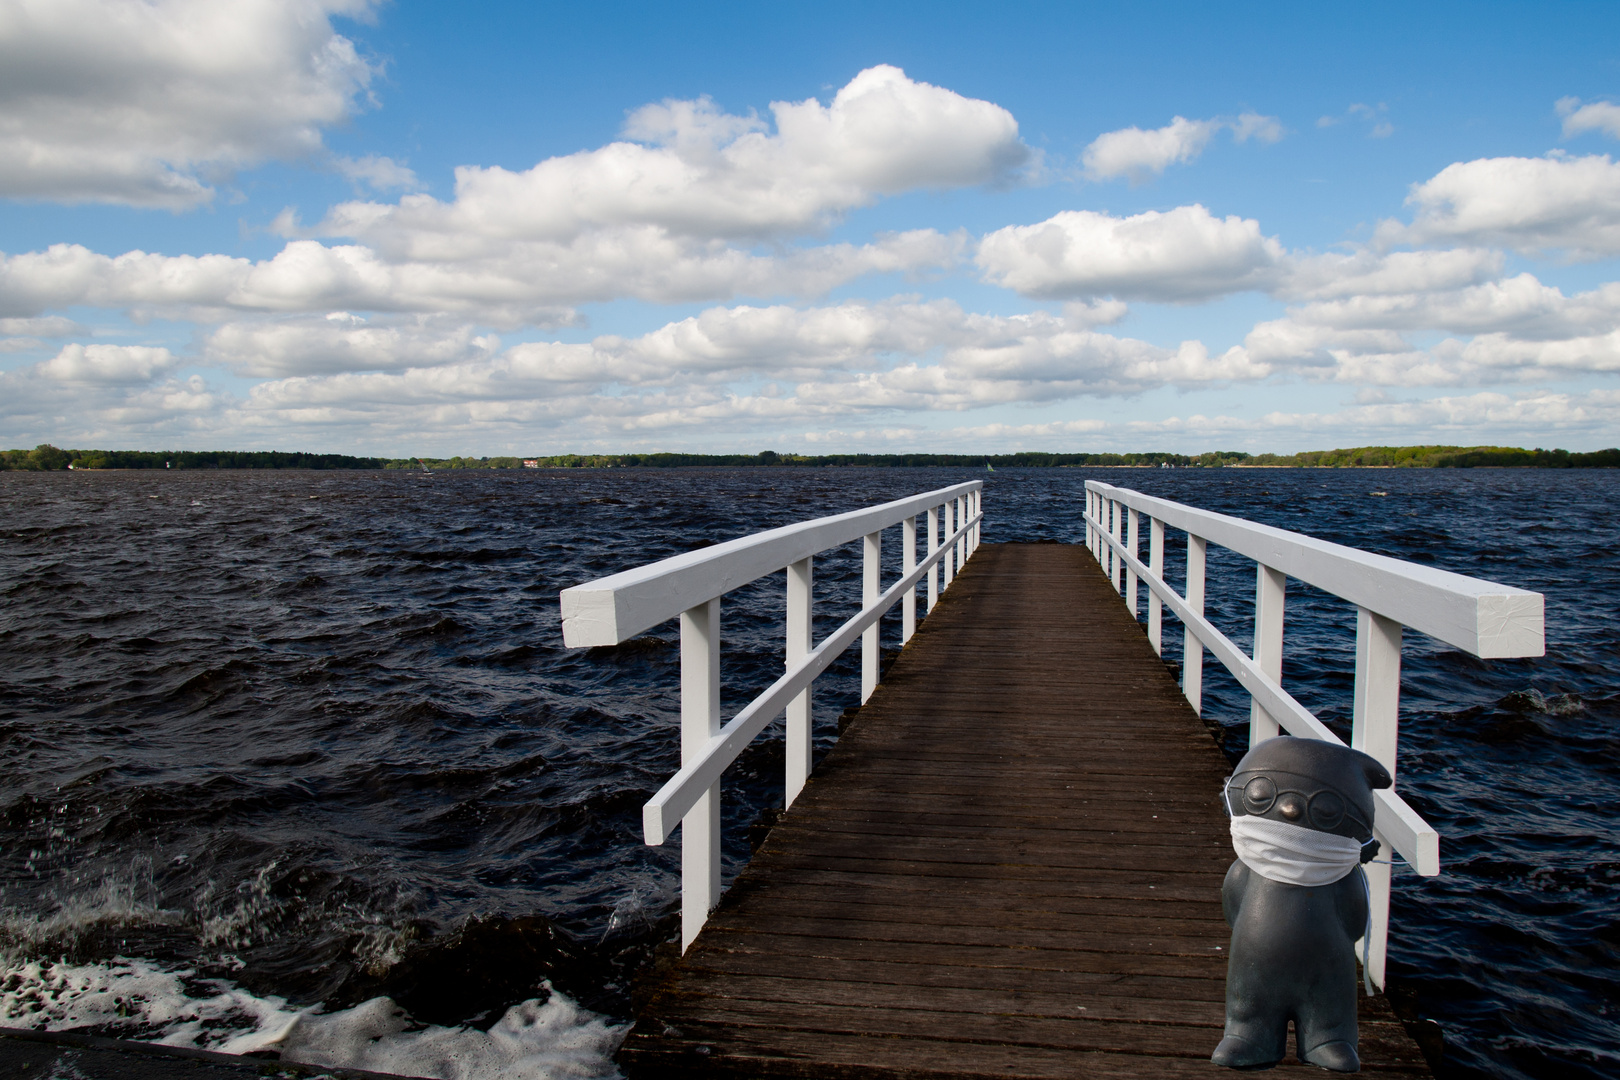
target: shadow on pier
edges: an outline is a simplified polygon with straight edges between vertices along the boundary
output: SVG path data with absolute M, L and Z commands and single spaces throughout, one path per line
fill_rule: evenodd
M 724 898 L 684 957 L 652 976 L 619 1059 L 628 1076 L 885 1078 L 1219 1076 L 1207 1059 L 1222 1034 L 1227 937 L 1219 891 L 1233 853 L 1216 797 L 1228 764 L 1096 564 L 1080 545 L 982 545 Z M 1429 1076 L 1423 1053 L 1383 997 L 1363 1000 L 1360 1035 L 1364 1071 Z M 1289 1058 L 1272 1075 L 1325 1074 Z

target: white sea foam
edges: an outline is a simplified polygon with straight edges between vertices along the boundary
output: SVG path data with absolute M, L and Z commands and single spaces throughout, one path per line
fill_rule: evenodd
M 57 1030 L 92 1028 L 163 1044 L 237 1054 L 276 1050 L 285 1061 L 318 1066 L 355 1068 L 444 1080 L 608 1080 L 619 1075 L 610 1058 L 625 1031 L 552 990 L 547 1001 L 531 1000 L 512 1007 L 487 1033 L 471 1028 L 416 1024 L 391 998 L 379 997 L 347 1010 L 325 1013 L 318 1007 L 300 1009 L 275 996 L 257 996 L 223 979 L 199 977 L 189 969 L 169 969 L 148 960 L 119 958 L 108 963 L 81 965 L 37 961 L 15 962 L 0 972 L 0 1025 Z

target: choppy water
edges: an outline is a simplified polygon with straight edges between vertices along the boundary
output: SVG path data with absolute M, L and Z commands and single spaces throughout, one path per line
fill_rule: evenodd
M 679 849 L 640 844 L 640 805 L 678 764 L 675 630 L 670 625 L 618 649 L 563 650 L 555 594 L 568 585 L 737 535 L 977 477 L 987 479 L 985 540 L 1077 539 L 1081 483 L 1089 477 L 1546 593 L 1549 654 L 1542 660 L 1482 662 L 1408 634 L 1399 771 L 1404 796 L 1442 832 L 1443 877 L 1397 876 L 1391 963 L 1394 979 L 1444 1028 L 1457 1075 L 1612 1076 L 1620 1063 L 1620 642 L 1619 475 L 1613 472 L 1212 470 L 776 470 L 442 473 L 0 473 L 0 949 L 0 1025 L 45 1023 L 239 1050 L 272 1045 L 306 1060 L 448 1075 L 605 1075 L 633 970 L 674 927 Z M 1348 725 L 1355 620 L 1344 604 L 1290 584 L 1284 684 L 1341 731 Z M 729 597 L 724 614 L 726 711 L 739 707 L 780 671 L 781 575 Z M 747 825 L 780 797 L 781 743 L 763 740 L 728 774 L 726 844 L 732 871 L 747 856 Z M 1210 612 L 1235 640 L 1248 640 L 1254 569 L 1211 548 Z M 819 632 L 855 610 L 859 555 L 851 549 L 817 563 Z M 859 681 L 854 652 L 817 686 L 818 743 L 824 750 Z M 1248 707 L 1231 680 L 1210 672 L 1205 712 L 1233 725 L 1227 749 L 1241 753 Z

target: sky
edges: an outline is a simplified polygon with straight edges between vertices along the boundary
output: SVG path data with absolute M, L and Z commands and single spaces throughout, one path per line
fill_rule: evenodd
M 0 445 L 128 449 L 271 449 L 411 456 L 661 451 L 733 452 L 1294 451 L 1363 445 L 1490 444 L 1596 449 L 1620 444 L 1620 12 L 1615 3 L 1460 4 L 442 3 L 366 0 L 0 0 Z

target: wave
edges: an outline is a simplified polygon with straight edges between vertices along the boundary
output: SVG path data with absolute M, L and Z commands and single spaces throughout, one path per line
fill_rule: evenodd
M 605 1080 L 620 1076 L 611 1059 L 626 1030 L 542 983 L 545 995 L 511 1006 L 489 1029 L 418 1023 L 390 997 L 378 996 L 349 1009 L 327 1012 L 319 1005 L 301 1009 L 274 995 L 258 996 L 225 979 L 200 976 L 194 968 L 170 968 L 146 959 L 119 957 L 97 964 L 38 961 L 17 962 L 0 971 L 0 1021 L 9 1026 L 54 1031 L 72 1031 L 231 1054 L 276 1058 L 284 1062 L 331 1068 L 350 1068 L 443 1080 Z

